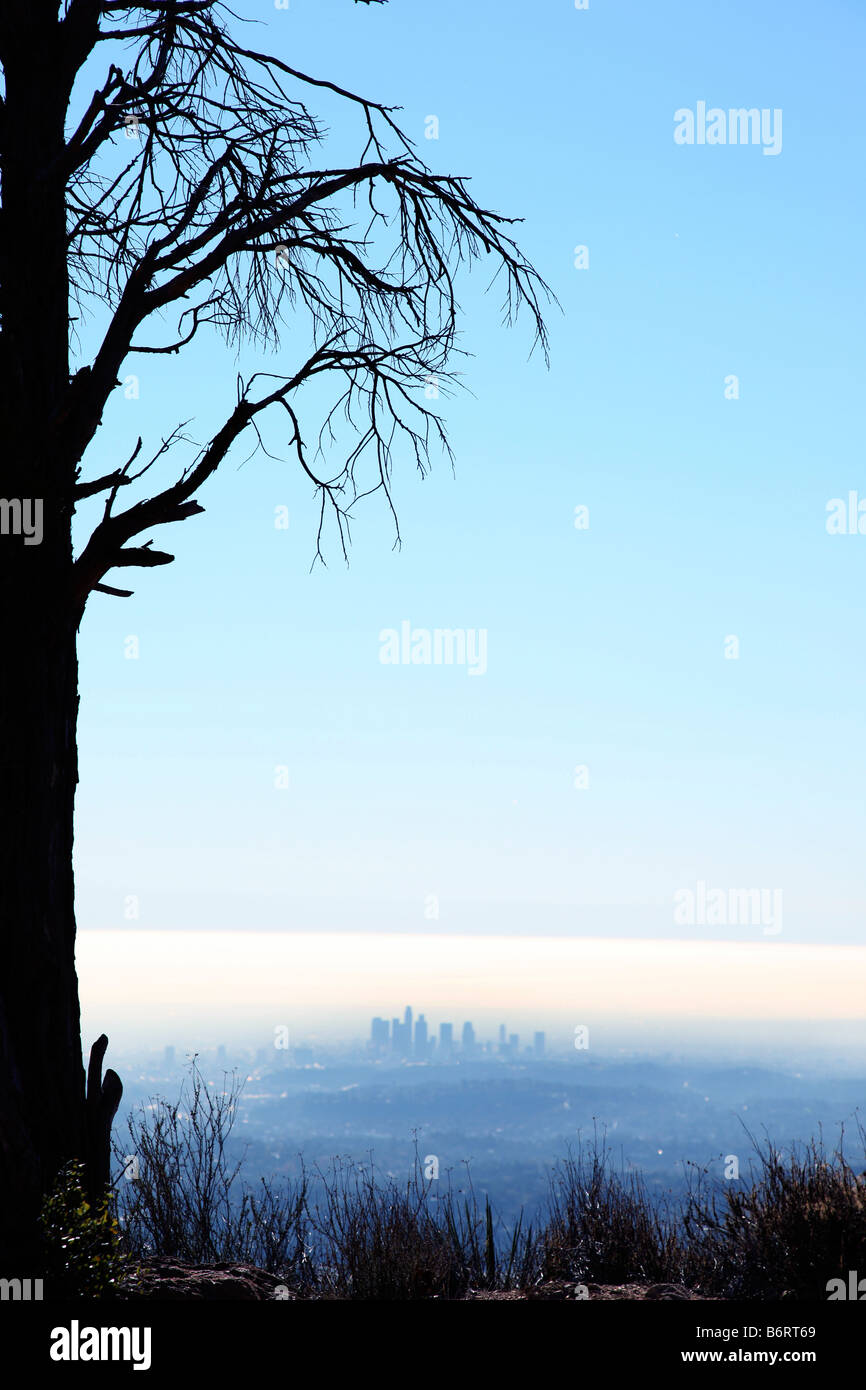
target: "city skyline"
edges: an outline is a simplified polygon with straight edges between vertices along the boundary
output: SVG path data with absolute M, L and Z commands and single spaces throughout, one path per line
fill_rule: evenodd
M 466 1020 L 462 1023 L 459 1046 L 455 1038 L 453 1021 L 443 1020 L 438 1023 L 438 1032 L 430 1032 L 427 1018 L 423 1012 L 415 1018 L 412 1006 L 406 1005 L 402 1021 L 398 1016 L 390 1018 L 374 1016 L 371 1021 L 369 1044 L 370 1050 L 381 1055 L 387 1052 L 404 1057 L 411 1056 L 420 1061 L 427 1060 L 434 1056 L 449 1058 L 456 1053 L 469 1058 L 489 1053 L 493 1046 L 491 1042 L 478 1036 L 472 1021 Z M 498 1037 L 495 1047 L 497 1055 L 514 1059 L 519 1055 L 520 1034 L 507 1032 L 505 1023 L 498 1025 Z M 525 1053 L 539 1058 L 545 1056 L 545 1034 L 543 1030 L 534 1030 L 532 1044 L 525 1047 Z

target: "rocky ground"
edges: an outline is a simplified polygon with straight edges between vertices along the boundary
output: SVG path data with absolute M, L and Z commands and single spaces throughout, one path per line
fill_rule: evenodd
M 123 1295 L 126 1299 L 169 1301 L 248 1301 L 299 1300 L 305 1296 L 288 1289 L 279 1278 L 251 1265 L 230 1263 L 196 1266 L 168 1258 L 159 1258 L 151 1261 L 140 1269 L 137 1276 L 125 1285 Z M 500 1291 L 471 1290 L 464 1296 L 467 1301 L 515 1300 L 519 1301 L 622 1300 L 703 1301 L 705 1296 L 678 1285 L 629 1283 L 624 1285 L 588 1284 L 552 1280 L 524 1290 Z

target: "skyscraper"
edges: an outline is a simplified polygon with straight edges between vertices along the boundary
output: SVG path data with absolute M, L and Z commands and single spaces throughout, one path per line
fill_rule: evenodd
M 545 1033 L 542 1031 L 536 1031 L 534 1035 L 534 1055 L 538 1058 L 544 1057 L 545 1053 Z
M 424 1014 L 419 1014 L 415 1027 L 414 1042 L 414 1055 L 417 1060 L 426 1060 L 428 1055 L 428 1026 Z
M 475 1031 L 471 1021 L 464 1022 L 462 1033 L 462 1048 L 463 1052 L 466 1056 L 470 1056 L 474 1055 L 476 1043 Z
M 450 1059 L 453 1049 L 453 1024 L 444 1022 L 440 1024 L 439 1035 L 439 1052 L 443 1060 Z

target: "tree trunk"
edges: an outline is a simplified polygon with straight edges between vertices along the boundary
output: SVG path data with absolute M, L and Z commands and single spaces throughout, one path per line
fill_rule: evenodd
M 64 122 L 68 88 L 57 26 L 57 8 L 39 0 L 25 8 L 4 41 L 5 90 L 2 147 L 2 219 L 0 223 L 0 496 L 6 503 L 0 542 L 0 823 L 0 1256 L 4 1274 L 26 1276 L 15 1260 L 33 1264 L 39 1200 L 65 1159 L 85 1156 L 84 1083 L 74 951 L 75 930 L 72 857 L 74 796 L 77 779 L 76 725 L 78 704 L 75 612 L 71 599 L 71 500 L 75 463 L 63 455 L 58 424 L 68 389 L 68 277 L 66 257 Z M 42 504 L 42 534 L 38 542 L 15 532 L 20 513 L 7 504 Z
M 0 1101 L 0 1244 L 4 1262 L 32 1257 L 39 1200 L 65 1159 L 84 1156 L 84 1076 L 81 1057 L 78 991 L 74 959 L 75 926 L 72 857 L 74 795 L 76 782 L 77 667 L 74 630 L 58 631 L 51 623 L 37 624 L 27 612 L 28 623 L 6 620 L 0 688 L 1 741 L 0 778 L 4 828 L 0 841 Z

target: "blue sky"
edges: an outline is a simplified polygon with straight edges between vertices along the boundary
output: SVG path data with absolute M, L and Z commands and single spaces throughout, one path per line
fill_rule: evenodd
M 760 925 L 675 925 L 673 894 L 696 884 L 784 891 L 783 942 L 861 943 L 864 914 L 864 536 L 828 536 L 826 502 L 866 488 L 862 441 L 863 185 L 859 162 L 864 12 L 852 3 L 612 3 L 499 3 L 367 6 L 292 0 L 289 11 L 243 0 L 234 8 L 261 24 L 254 41 L 297 66 L 403 108 L 402 123 L 434 170 L 469 175 L 480 202 L 524 219 L 518 238 L 561 302 L 550 310 L 551 369 L 530 352 L 529 324 L 505 333 L 481 273 L 463 282 L 466 393 L 444 404 L 457 470 L 440 458 L 422 483 L 405 456 L 394 478 L 403 549 L 378 498 L 359 509 L 348 570 L 332 535 L 325 568 L 312 570 L 316 508 L 298 468 L 238 449 L 200 496 L 207 514 L 153 534 L 178 560 L 164 570 L 133 572 L 134 599 L 92 598 L 81 636 L 81 769 L 77 829 L 78 919 L 84 928 L 159 928 L 605 935 L 767 941 Z M 221 343 L 203 339 L 178 360 L 134 359 L 140 398 L 113 400 L 88 465 L 92 477 L 125 460 L 140 432 L 150 448 L 180 419 L 202 440 L 220 424 L 239 365 Z M 674 111 L 698 104 L 782 109 L 783 148 L 679 146 L 673 141 Z M 487 673 L 474 680 L 463 667 L 381 665 L 379 633 L 406 620 L 418 627 L 487 630 Z M 352 121 L 316 99 L 342 149 Z M 268 369 L 298 364 L 290 333 Z M 439 116 L 439 140 L 424 140 L 425 117 Z M 589 269 L 574 269 L 574 246 L 589 247 Z M 576 506 L 589 507 L 589 530 L 574 529 Z M 724 659 L 727 636 L 739 637 L 739 660 Z M 289 530 L 273 527 L 278 505 L 289 507 Z M 739 400 L 724 399 L 728 375 L 739 377 Z M 588 767 L 589 787 L 574 788 L 576 766 Z M 139 638 L 139 659 L 124 658 L 128 636 Z M 288 768 L 288 787 L 274 787 L 274 768 Z

